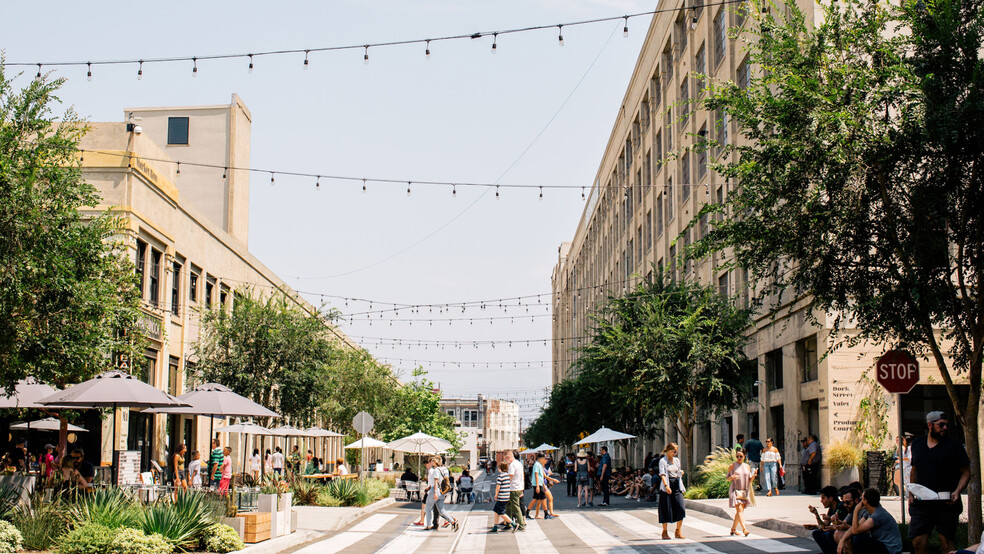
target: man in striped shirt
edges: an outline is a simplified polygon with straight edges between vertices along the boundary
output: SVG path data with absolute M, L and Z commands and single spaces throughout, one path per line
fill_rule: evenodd
M 517 524 L 511 521 L 509 517 L 505 514 L 507 505 L 510 499 L 510 477 L 508 473 L 509 465 L 504 462 L 499 464 L 499 474 L 496 482 L 495 501 L 493 511 L 495 515 L 493 525 L 490 532 L 495 533 L 499 531 L 498 524 L 501 517 L 502 523 L 502 530 L 506 530 L 512 527 L 515 531 Z

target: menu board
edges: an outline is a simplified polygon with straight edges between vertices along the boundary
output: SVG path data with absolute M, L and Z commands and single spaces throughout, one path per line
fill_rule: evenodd
M 117 451 L 115 463 L 117 469 L 116 476 L 116 485 L 134 485 L 140 483 L 141 451 Z

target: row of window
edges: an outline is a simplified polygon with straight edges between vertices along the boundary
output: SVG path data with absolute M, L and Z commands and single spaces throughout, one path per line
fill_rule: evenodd
M 142 240 L 137 240 L 136 271 L 139 278 L 142 300 L 155 308 L 164 308 L 164 296 L 161 292 L 161 285 L 164 281 L 165 270 L 170 269 L 172 276 L 169 302 L 167 306 L 173 315 L 179 316 L 182 304 L 182 288 L 186 263 L 183 257 L 177 256 L 168 268 L 164 265 L 165 256 L 162 251 Z M 205 307 L 210 309 L 216 301 L 222 306 L 226 306 L 229 299 L 229 289 L 224 285 L 216 286 L 217 281 L 216 277 L 203 273 L 203 269 L 191 263 L 187 270 L 187 286 L 188 290 L 187 301 L 192 304 L 204 303 Z

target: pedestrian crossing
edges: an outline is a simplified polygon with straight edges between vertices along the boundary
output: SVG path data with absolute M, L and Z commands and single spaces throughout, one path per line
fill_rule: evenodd
M 657 511 L 648 509 L 572 511 L 561 512 L 559 517 L 550 521 L 527 519 L 526 531 L 489 533 L 494 515 L 483 504 L 470 511 L 473 505 L 447 505 L 447 509 L 460 523 L 461 529 L 456 536 L 448 529 L 427 532 L 422 526 L 411 525 L 417 514 L 375 513 L 345 531 L 298 550 L 295 554 L 323 554 L 335 552 L 377 552 L 391 554 L 446 552 L 474 553 L 483 552 L 518 552 L 522 554 L 551 554 L 572 551 L 611 553 L 616 554 L 643 552 L 686 554 L 716 554 L 799 553 L 810 551 L 790 542 L 804 543 L 798 539 L 786 542 L 757 534 L 747 536 L 730 536 L 730 528 L 721 520 L 699 513 L 690 512 L 684 521 L 683 534 L 689 538 L 662 540 Z M 670 526 L 671 535 L 676 526 Z

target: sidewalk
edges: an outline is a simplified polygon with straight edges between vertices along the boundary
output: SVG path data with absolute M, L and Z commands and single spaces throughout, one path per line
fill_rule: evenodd
M 746 521 L 752 525 L 810 539 L 810 532 L 802 526 L 807 523 L 816 523 L 815 517 L 808 511 L 808 506 L 812 505 L 822 510 L 818 495 L 810 496 L 794 491 L 781 491 L 779 496 L 768 497 L 756 494 L 756 505 L 744 512 Z M 686 500 L 686 508 L 729 519 L 734 517 L 735 510 L 728 507 L 728 498 L 721 499 L 695 500 Z M 896 520 L 901 522 L 901 504 L 898 496 L 882 497 L 882 505 Z M 960 518 L 966 522 L 966 509 Z M 906 520 L 908 520 L 908 508 L 906 508 Z

